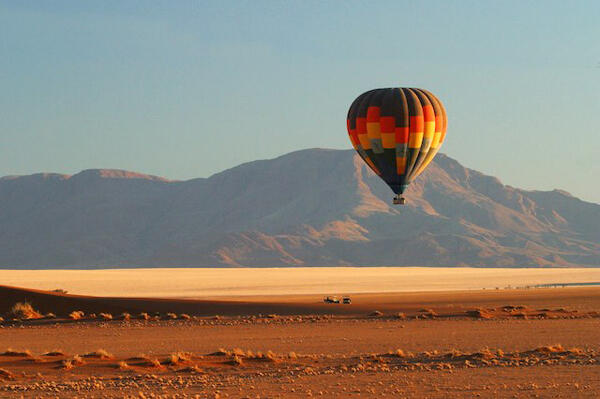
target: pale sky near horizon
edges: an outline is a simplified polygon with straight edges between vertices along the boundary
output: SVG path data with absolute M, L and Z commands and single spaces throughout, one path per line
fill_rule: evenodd
M 585 200 L 600 203 L 599 165 L 600 133 L 600 1 L 228 1 L 38 1 L 18 2 L 0 0 L 0 176 L 44 172 L 72 173 L 91 168 L 119 168 L 179 179 L 205 177 L 243 162 L 274 157 L 306 147 L 351 148 L 345 128 L 346 109 L 356 96 L 371 88 L 397 86 L 420 87 L 431 90 L 445 103 L 449 118 L 448 137 L 441 150 L 464 165 L 495 176 L 507 184 L 526 189 L 564 189 Z

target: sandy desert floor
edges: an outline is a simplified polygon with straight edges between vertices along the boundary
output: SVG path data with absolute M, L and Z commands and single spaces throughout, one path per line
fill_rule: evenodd
M 413 267 L 306 267 L 302 268 L 212 268 L 132 269 L 68 270 L 0 270 L 0 281 L 6 285 L 46 290 L 63 289 L 75 294 L 104 296 L 176 298 L 216 298 L 222 296 L 276 295 L 337 293 L 408 292 L 493 289 L 497 288 L 531 286 L 539 284 L 568 283 L 600 283 L 600 268 L 521 268 Z
M 32 320 L 17 320 L 6 313 L 0 325 L 0 397 L 249 397 L 403 397 L 420 398 L 479 397 L 600 397 L 600 287 L 368 294 L 352 294 L 353 304 L 324 304 L 320 295 L 230 297 L 220 301 L 165 299 L 86 297 L 0 286 L 0 312 L 4 313 L 16 301 L 29 300 L 44 315 Z M 67 316 L 78 309 L 78 316 Z

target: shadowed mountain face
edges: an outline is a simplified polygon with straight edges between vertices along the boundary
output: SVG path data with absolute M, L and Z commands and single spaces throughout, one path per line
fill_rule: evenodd
M 442 153 L 407 191 L 407 206 L 391 206 L 392 192 L 350 151 L 309 149 L 288 154 L 275 159 L 247 163 L 207 178 L 178 182 L 131 172 L 108 170 L 87 170 L 74 175 L 41 174 L 0 178 L 0 268 L 66 268 L 176 266 L 322 266 L 341 265 L 529 267 L 568 266 L 600 266 L 600 205 L 582 201 L 562 191 L 541 192 L 520 190 L 504 185 L 497 179 L 464 167 Z

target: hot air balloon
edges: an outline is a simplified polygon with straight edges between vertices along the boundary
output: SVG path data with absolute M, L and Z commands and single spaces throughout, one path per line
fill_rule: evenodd
M 441 102 L 433 94 L 426 90 L 413 88 L 382 88 L 366 92 L 356 98 L 350 107 L 347 119 L 347 130 L 353 146 L 360 156 L 367 164 L 392 190 L 396 194 L 393 204 L 405 204 L 404 192 L 412 181 L 419 176 L 432 160 L 438 151 L 445 138 L 447 123 L 446 111 Z

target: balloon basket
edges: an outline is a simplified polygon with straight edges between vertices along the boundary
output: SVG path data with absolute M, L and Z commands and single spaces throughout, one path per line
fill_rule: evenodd
M 406 198 L 397 196 L 393 198 L 393 204 L 396 205 L 405 205 L 406 203 Z

